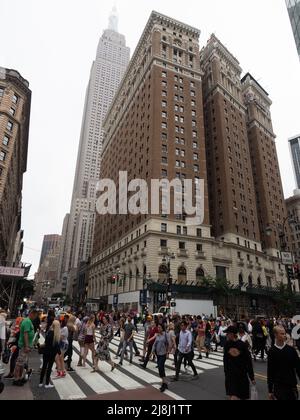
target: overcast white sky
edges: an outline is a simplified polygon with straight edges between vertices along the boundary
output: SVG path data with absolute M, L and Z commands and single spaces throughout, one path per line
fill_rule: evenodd
M 17 69 L 30 83 L 33 94 L 29 147 L 28 168 L 24 178 L 23 211 L 23 228 L 25 232 L 25 249 L 23 261 L 33 263 L 32 276 L 37 268 L 44 234 L 61 233 L 64 215 L 69 211 L 78 146 L 85 91 L 88 82 L 91 63 L 95 57 L 98 40 L 108 23 L 108 17 L 115 0 L 0 0 L 0 66 Z M 156 10 L 201 29 L 201 46 L 205 45 L 210 35 L 213 31 L 238 59 L 245 72 L 249 71 L 269 93 L 273 103 L 272 112 L 285 195 L 290 197 L 295 187 L 287 139 L 300 131 L 300 65 L 284 0 L 116 0 L 119 13 L 119 31 L 125 35 L 132 54 L 152 10 Z

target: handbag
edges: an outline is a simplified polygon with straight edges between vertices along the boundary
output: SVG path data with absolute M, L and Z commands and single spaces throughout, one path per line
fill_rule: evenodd
M 5 348 L 5 349 L 2 356 L 2 360 L 4 364 L 8 364 L 9 363 L 10 355 L 11 354 L 9 349 L 7 348 Z
M 251 385 L 251 401 L 255 401 L 259 400 L 258 395 L 258 393 L 256 385 Z
M 41 356 L 42 355 L 45 353 L 45 348 L 46 348 L 45 344 L 41 344 L 43 345 L 38 345 L 38 352 Z

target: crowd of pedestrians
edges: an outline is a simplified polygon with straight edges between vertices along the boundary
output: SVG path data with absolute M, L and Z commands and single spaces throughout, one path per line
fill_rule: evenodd
M 173 363 L 175 375 L 172 380 L 178 382 L 183 362 L 186 373 L 190 367 L 195 380 L 199 377 L 194 361 L 196 348 L 198 352 L 197 359 L 208 358 L 214 352 L 222 351 L 224 355 L 225 388 L 227 396 L 232 400 L 238 399 L 243 400 L 250 399 L 251 386 L 256 387 L 253 365 L 259 356 L 262 362 L 268 361 L 268 387 L 270 400 L 298 399 L 297 386 L 297 375 L 300 379 L 300 363 L 299 358 L 300 340 L 293 341 L 291 336 L 294 325 L 291 319 L 280 318 L 276 319 L 231 320 L 221 316 L 216 319 L 203 316 L 154 316 L 147 314 L 140 320 L 137 314 L 113 312 L 107 314 L 103 311 L 88 314 L 81 311 L 61 315 L 59 310 L 49 310 L 46 319 L 42 319 L 40 314 L 33 308 L 25 318 L 20 317 L 15 321 L 9 338 L 6 329 L 6 313 L 0 312 L 1 357 L 7 350 L 10 354 L 9 364 L 10 368 L 6 378 L 12 379 L 15 386 L 23 386 L 30 377 L 29 356 L 33 348 L 37 348 L 42 357 L 39 386 L 48 389 L 54 386 L 50 379 L 54 365 L 57 379 L 63 380 L 67 373 L 73 373 L 72 361 L 74 342 L 78 343 L 80 351 L 77 367 L 85 367 L 90 352 L 92 363 L 92 373 L 98 372 L 102 362 L 110 363 L 112 372 L 117 365 L 122 366 L 125 356 L 132 365 L 134 356 L 139 357 L 141 369 L 147 369 L 148 362 L 155 362 L 161 379 L 161 393 L 168 389 L 170 378 L 166 377 L 165 364 L 169 358 Z M 140 328 L 144 329 L 144 338 L 142 353 L 141 355 L 134 338 Z M 115 336 L 121 337 L 114 362 L 111 357 L 110 344 Z

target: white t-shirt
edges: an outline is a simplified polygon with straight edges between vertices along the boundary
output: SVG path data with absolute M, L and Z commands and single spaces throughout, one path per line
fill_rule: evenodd
M 64 343 L 68 343 L 68 336 L 69 334 L 67 326 L 66 326 L 62 328 L 60 332 L 61 336 L 61 341 L 66 342 Z
M 6 318 L 0 315 L 0 339 L 2 340 L 6 340 Z

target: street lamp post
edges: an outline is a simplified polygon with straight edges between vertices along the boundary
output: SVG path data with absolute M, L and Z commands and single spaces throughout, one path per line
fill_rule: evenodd
M 282 253 L 286 251 L 287 247 L 286 235 L 285 231 L 287 223 L 290 225 L 296 224 L 296 221 L 288 216 L 284 219 L 282 224 L 274 225 L 269 225 L 266 230 L 266 234 L 270 237 L 274 229 L 275 229 L 279 236 L 280 242 L 281 260 L 282 258 Z M 292 292 L 291 275 L 290 265 L 289 264 L 285 264 L 286 273 L 288 281 L 288 286 L 290 291 Z
M 163 257 L 163 261 L 162 261 L 167 267 L 167 306 L 169 307 L 171 306 L 172 292 L 172 288 L 173 280 L 171 274 L 171 260 L 176 258 L 174 253 L 170 254 L 172 255 L 167 255 Z

